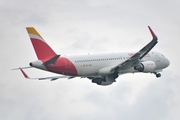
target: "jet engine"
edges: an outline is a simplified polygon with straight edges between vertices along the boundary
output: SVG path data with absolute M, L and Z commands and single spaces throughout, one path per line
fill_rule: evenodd
M 119 76 L 111 75 L 107 75 L 109 76 L 101 77 L 96 77 L 98 78 L 94 77 L 96 78 L 90 78 L 89 76 L 89 79 L 92 79 L 92 83 L 96 83 L 96 84 L 104 86 L 112 84 L 114 81 L 115 83 L 115 79 Z
M 139 72 L 143 72 L 148 73 L 148 72 L 152 73 L 155 72 L 156 66 L 155 62 L 151 61 L 144 61 L 146 62 L 142 62 L 135 66 L 134 65 L 134 70 L 138 70 Z

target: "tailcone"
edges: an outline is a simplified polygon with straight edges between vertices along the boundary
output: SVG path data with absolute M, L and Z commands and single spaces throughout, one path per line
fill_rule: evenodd
M 30 61 L 29 66 L 33 67 L 33 63 L 31 62 Z
M 46 68 L 41 60 L 37 60 L 37 61 L 30 62 L 29 65 L 32 67 L 38 68 L 39 69 L 46 70 Z

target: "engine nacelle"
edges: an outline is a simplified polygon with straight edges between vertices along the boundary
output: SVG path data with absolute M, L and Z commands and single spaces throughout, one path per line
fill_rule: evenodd
M 144 61 L 146 62 L 141 62 L 139 65 L 135 66 L 134 65 L 134 70 L 138 70 L 140 72 L 145 72 L 146 73 L 151 72 L 149 73 L 155 72 L 156 66 L 155 62 L 151 61 Z
M 96 83 L 96 84 L 104 86 L 108 85 L 112 85 L 111 84 L 116 81 L 115 80 L 114 76 L 107 76 L 104 78 L 94 78 L 92 79 L 92 83 Z

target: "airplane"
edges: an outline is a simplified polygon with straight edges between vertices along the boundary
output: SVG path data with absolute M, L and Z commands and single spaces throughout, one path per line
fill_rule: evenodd
M 158 43 L 158 39 L 156 35 L 150 27 L 149 25 L 148 28 L 152 36 L 152 40 L 145 46 L 137 52 L 110 53 L 98 54 L 93 54 L 70 56 L 63 57 L 59 54 L 56 54 L 53 49 L 49 46 L 40 34 L 32 27 L 28 27 L 26 28 L 38 60 L 29 63 L 29 67 L 18 67 L 26 79 L 33 79 L 44 80 L 48 79 L 52 81 L 63 78 L 71 79 L 77 77 L 90 79 L 92 82 L 103 86 L 110 85 L 114 82 L 116 82 L 116 78 L 123 74 L 130 73 L 139 73 L 137 72 L 146 73 L 151 73 L 155 74 L 157 78 L 162 76 L 159 72 L 166 68 L 170 65 L 170 61 L 161 53 L 154 51 L 150 50 Z M 56 76 L 39 78 L 31 78 L 22 70 L 32 67 L 46 71 L 52 72 L 54 73 L 61 74 L 60 76 Z

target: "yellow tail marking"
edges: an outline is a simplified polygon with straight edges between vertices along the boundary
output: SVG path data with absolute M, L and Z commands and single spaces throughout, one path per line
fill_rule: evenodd
M 38 36 L 42 38 L 43 39 L 39 33 L 32 27 L 26 27 L 28 34 L 33 34 Z

